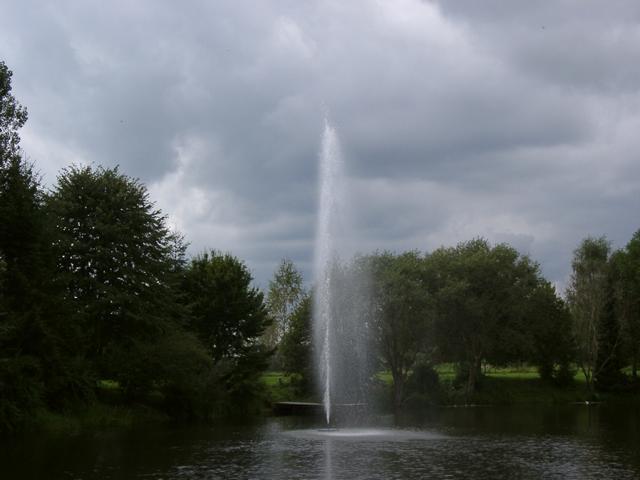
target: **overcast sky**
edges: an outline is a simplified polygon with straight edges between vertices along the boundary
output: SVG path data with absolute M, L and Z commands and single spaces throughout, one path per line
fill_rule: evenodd
M 147 183 L 153 199 L 191 244 L 191 254 L 210 248 L 229 251 L 246 261 L 260 285 L 265 286 L 280 258 L 287 256 L 298 264 L 309 281 L 316 218 L 317 164 L 325 111 L 338 130 L 363 249 L 428 250 L 481 236 L 493 242 L 507 242 L 539 262 L 546 277 L 563 287 L 569 275 L 572 251 L 583 237 L 606 235 L 615 247 L 623 246 L 640 226 L 638 203 L 640 184 L 640 1 L 560 0 L 554 2 L 451 0 L 436 2 L 412 0 L 261 1 L 45 1 L 11 0 L 4 2 L 0 19 L 0 56 L 13 71 L 14 93 L 30 112 L 23 134 L 22 146 L 50 186 L 61 168 L 75 162 L 116 166 Z

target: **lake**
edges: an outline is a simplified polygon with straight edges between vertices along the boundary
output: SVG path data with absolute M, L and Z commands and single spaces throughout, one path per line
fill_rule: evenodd
M 158 428 L 140 430 L 103 432 L 67 437 L 46 435 L 26 436 L 2 445 L 0 478 L 7 479 L 253 479 L 272 478 L 295 479 L 417 479 L 421 478 L 464 479 L 640 479 L 640 408 L 636 405 L 570 405 L 559 407 L 513 407 L 436 408 L 423 413 L 394 419 L 390 416 L 377 417 L 370 425 L 322 431 L 319 424 L 308 418 L 270 417 L 250 424 L 220 427 Z

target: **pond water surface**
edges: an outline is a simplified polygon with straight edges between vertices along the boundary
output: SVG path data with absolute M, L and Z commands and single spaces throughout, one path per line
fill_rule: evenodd
M 0 479 L 256 479 L 271 478 L 294 479 L 550 479 L 640 479 L 640 410 L 638 406 L 572 405 L 563 407 L 509 408 L 499 407 L 439 408 L 417 416 L 400 418 L 378 417 L 369 425 L 327 431 L 309 419 L 292 417 L 268 418 L 253 424 L 238 426 L 147 429 L 123 432 L 101 432 L 70 437 L 42 436 L 26 437 L 2 444 L 0 455 Z

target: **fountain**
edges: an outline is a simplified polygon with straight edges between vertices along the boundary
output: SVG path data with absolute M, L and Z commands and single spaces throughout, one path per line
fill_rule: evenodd
M 354 255 L 355 236 L 349 219 L 344 167 L 336 130 L 325 120 L 319 171 L 320 181 L 318 219 L 314 265 L 315 270 L 314 323 L 314 334 L 319 385 L 327 425 L 331 425 L 332 415 L 336 405 L 345 406 L 362 405 L 366 403 L 367 362 L 367 345 L 365 323 L 367 303 L 367 276 L 362 268 L 358 268 L 356 262 L 344 263 Z
M 340 184 L 343 177 L 342 170 L 342 162 L 336 132 L 325 119 L 325 123 L 320 160 L 320 177 L 319 210 L 314 265 L 315 269 L 316 299 L 314 303 L 314 336 L 316 344 L 316 349 L 319 354 L 317 358 L 320 388 L 322 392 L 322 400 L 327 424 L 330 424 L 331 416 L 332 382 L 332 369 L 333 363 L 331 353 L 332 342 L 331 335 L 334 318 L 332 314 L 332 293 L 331 263 L 336 257 L 336 218 L 337 208 L 341 194 Z
M 369 385 L 374 372 L 368 331 L 373 314 L 370 287 L 371 276 L 362 257 L 355 256 L 358 237 L 350 214 L 345 170 L 336 130 L 325 120 L 320 160 L 319 173 L 320 183 L 317 231 L 314 264 L 314 285 L 313 328 L 318 382 L 326 424 L 321 428 L 288 431 L 286 434 L 309 440 L 320 439 L 327 441 L 384 441 L 429 440 L 443 437 L 436 434 L 385 427 L 380 418 L 374 419 L 374 428 L 369 425 L 372 419 L 368 413 Z

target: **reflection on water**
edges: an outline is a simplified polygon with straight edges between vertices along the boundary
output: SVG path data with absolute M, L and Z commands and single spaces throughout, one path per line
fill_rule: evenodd
M 277 478 L 306 479 L 411 479 L 415 478 L 536 479 L 625 479 L 640 478 L 640 412 L 638 407 L 606 407 L 567 406 L 560 408 L 507 408 L 435 409 L 418 418 L 377 419 L 373 428 L 346 429 L 333 431 L 319 431 L 305 419 L 273 418 L 251 426 L 215 428 L 186 428 L 104 433 L 67 438 L 29 437 L 3 445 L 0 454 L 0 479 L 125 479 L 129 478 L 164 479 L 246 479 Z
M 311 440 L 329 440 L 333 439 L 345 441 L 364 442 L 364 441 L 385 442 L 395 442 L 413 440 L 425 440 L 440 439 L 445 438 L 440 434 L 434 433 L 422 430 L 417 430 L 390 428 L 334 428 L 330 429 L 322 428 L 308 428 L 308 429 L 284 431 L 282 434 L 292 436 L 300 439 Z
M 333 472 L 332 457 L 333 442 L 331 438 L 327 438 L 324 442 L 324 455 L 325 459 L 324 480 L 331 480 L 334 476 Z

